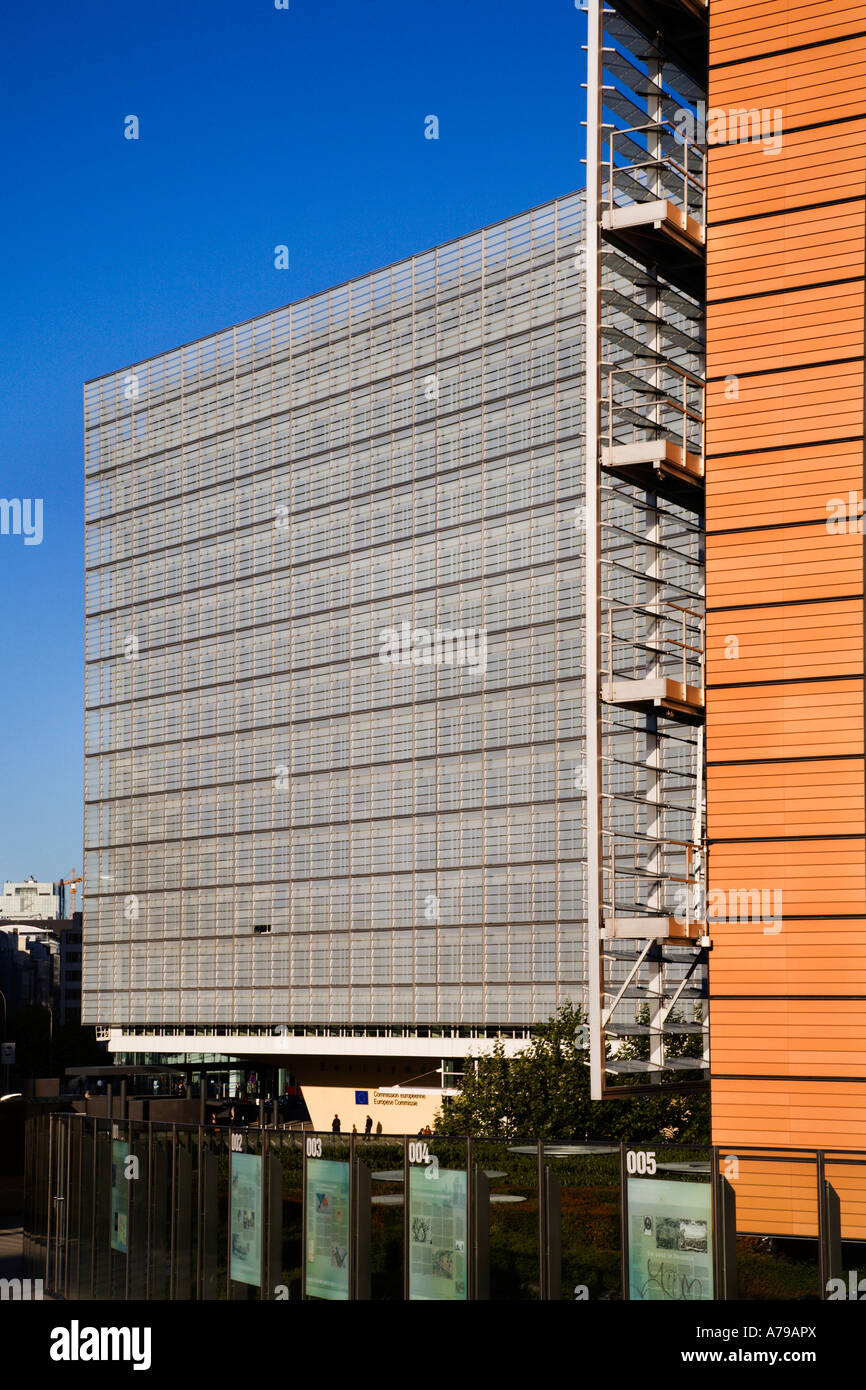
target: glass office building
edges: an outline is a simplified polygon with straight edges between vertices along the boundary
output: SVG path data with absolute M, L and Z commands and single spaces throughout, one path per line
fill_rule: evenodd
M 87 545 L 86 816 L 84 1022 L 118 1026 L 463 1024 L 487 1028 L 528 1026 L 583 992 L 584 965 L 582 515 L 584 269 L 581 194 L 572 195 L 158 357 L 89 382 L 85 388 Z

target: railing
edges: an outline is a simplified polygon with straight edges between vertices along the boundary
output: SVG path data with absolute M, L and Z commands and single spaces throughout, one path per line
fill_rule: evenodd
M 627 193 L 627 202 L 652 201 L 666 196 L 669 189 L 662 187 L 664 174 L 674 175 L 668 181 L 680 195 L 678 204 L 690 216 L 694 215 L 701 224 L 705 223 L 706 177 L 706 153 L 703 146 L 676 132 L 672 123 L 667 121 L 650 121 L 636 126 L 612 129 L 607 137 L 608 152 L 605 160 L 607 168 L 607 207 L 611 213 L 616 207 L 616 176 L 627 177 L 631 186 Z M 622 153 L 617 163 L 615 147 L 618 141 L 621 149 L 626 140 L 632 147 L 638 142 L 634 139 L 662 143 L 666 137 L 677 141 L 683 148 L 682 162 L 673 156 L 652 156 L 647 149 L 647 158 L 635 160 Z M 692 172 L 691 161 L 697 162 L 699 174 Z M 642 192 L 647 196 L 643 199 L 639 196 Z
M 674 884 L 675 902 L 661 901 L 653 905 L 635 891 L 631 901 L 621 899 L 621 912 L 629 915 L 653 915 L 672 916 L 688 935 L 691 924 L 700 922 L 701 906 L 706 904 L 705 875 L 705 857 L 702 846 L 693 842 L 611 830 L 610 865 L 610 911 L 613 918 L 617 915 L 617 877 L 635 882 L 646 881 L 655 889 Z M 685 872 L 678 873 L 665 862 L 652 868 L 638 864 L 638 846 L 645 847 L 649 859 L 653 854 L 672 855 L 679 860 L 685 859 Z M 617 857 L 631 852 L 631 869 L 617 870 Z
M 646 1252 L 636 1240 L 636 1202 L 654 1198 L 646 1179 L 660 1179 L 658 1219 L 671 1216 L 671 1194 L 680 1191 L 683 1217 L 703 1222 L 703 1239 L 691 1248 L 702 1266 L 684 1297 L 757 1299 L 830 1297 L 832 1281 L 866 1268 L 866 1152 L 675 1143 L 688 1103 L 660 1097 L 656 1133 L 629 1145 L 601 1138 L 557 1143 L 512 1134 L 484 1140 L 447 1136 L 352 1136 L 154 1124 L 56 1113 L 27 1121 L 25 1271 L 56 1298 L 95 1300 L 183 1300 L 353 1298 L 393 1301 L 416 1297 L 513 1300 L 657 1297 L 647 1290 Z M 429 1229 L 431 1201 L 441 1204 L 432 1271 L 418 1268 L 418 1234 Z M 322 1227 L 315 1217 L 320 1196 L 345 1192 Z M 649 1252 L 652 1265 L 677 1263 L 664 1239 Z M 734 1226 L 723 1219 L 731 1203 L 736 1206 L 736 1278 L 732 1279 Z M 415 1277 L 428 1279 L 427 1292 L 418 1294 Z M 665 1297 L 681 1297 L 672 1283 Z M 720 1257 L 726 1240 L 725 1278 Z
M 699 611 L 665 599 L 659 607 L 615 598 L 605 595 L 602 600 L 608 607 L 607 640 L 607 698 L 611 699 L 614 682 L 619 676 L 629 680 L 643 679 L 650 674 L 666 675 L 673 663 L 677 668 L 684 689 L 688 685 L 698 688 L 703 695 L 704 677 L 704 615 Z M 616 632 L 614 626 L 615 615 L 624 613 L 644 618 L 648 624 L 662 626 L 662 634 L 654 641 L 644 640 L 633 630 L 624 634 Z M 614 658 L 614 644 L 630 649 L 634 655 L 629 670 L 623 671 Z M 673 608 L 679 617 L 662 612 L 661 608 Z M 679 635 L 671 636 L 665 632 L 672 624 Z
M 606 446 L 610 452 L 620 443 L 639 442 L 639 438 L 670 438 L 682 451 L 682 466 L 686 465 L 686 456 L 690 453 L 703 457 L 704 445 L 704 409 L 696 409 L 689 401 L 690 390 L 703 402 L 704 380 L 666 357 L 651 370 L 655 372 L 671 372 L 678 380 L 678 393 L 643 381 L 632 366 L 607 364 L 607 391 L 604 401 L 607 419 Z M 664 418 L 666 413 L 674 415 L 672 423 Z M 627 379 L 625 392 L 619 378 Z M 631 438 L 621 436 L 627 435 L 630 424 Z M 644 404 L 648 399 L 651 403 L 649 407 Z
M 704 630 L 704 615 L 699 611 L 687 608 L 668 600 L 665 606 L 673 609 L 681 614 L 681 638 L 669 638 L 669 644 L 682 650 L 681 683 L 685 692 L 685 688 L 688 683 L 688 663 L 697 664 L 699 671 L 698 686 L 703 696 L 705 651 Z M 689 642 L 687 624 L 690 617 L 697 627 L 699 640 L 695 642 Z

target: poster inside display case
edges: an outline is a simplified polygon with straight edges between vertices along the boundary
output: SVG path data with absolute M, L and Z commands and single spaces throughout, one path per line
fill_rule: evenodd
M 409 1169 L 408 1258 L 410 1300 L 462 1301 L 468 1299 L 467 1280 L 467 1171 L 440 1169 L 436 1163 L 425 1166 L 413 1165 Z
M 349 1162 L 307 1157 L 305 1171 L 306 1248 L 304 1254 L 304 1296 L 330 1300 L 349 1300 L 350 1254 L 350 1167 Z
M 233 1281 L 261 1287 L 262 1197 L 262 1159 L 258 1154 L 231 1153 L 231 1199 L 230 1214 L 231 1224 L 230 1239 L 231 1245 L 230 1276 Z
M 698 1182 L 654 1178 L 628 1177 L 626 1193 L 629 1284 L 628 1299 L 636 1301 L 701 1301 L 714 1299 L 713 1260 L 712 1198 L 710 1181 Z

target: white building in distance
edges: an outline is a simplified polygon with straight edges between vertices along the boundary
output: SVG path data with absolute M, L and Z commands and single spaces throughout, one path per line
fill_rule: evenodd
M 0 918 L 18 921 L 45 920 L 55 920 L 58 916 L 58 898 L 54 884 L 50 882 L 37 882 L 32 876 L 25 882 L 4 882 L 2 898 L 0 896 Z

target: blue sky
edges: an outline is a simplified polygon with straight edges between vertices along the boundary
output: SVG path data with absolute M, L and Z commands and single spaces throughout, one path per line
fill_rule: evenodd
M 43 542 L 25 546 L 23 535 L 0 535 L 3 769 L 0 809 L 0 878 L 57 879 L 82 866 L 83 680 L 83 487 L 81 406 L 83 381 L 178 345 L 581 186 L 584 15 L 571 0 L 440 0 L 434 5 L 395 0 L 291 0 L 287 12 L 268 0 L 75 0 L 44 0 L 0 11 L 0 116 L 6 208 L 0 227 L 5 285 L 0 361 L 0 497 L 43 500 Z M 290 269 L 274 269 L 274 246 L 289 246 Z M 424 139 L 425 116 L 439 117 L 439 141 Z M 139 140 L 124 139 L 124 118 L 139 116 Z

